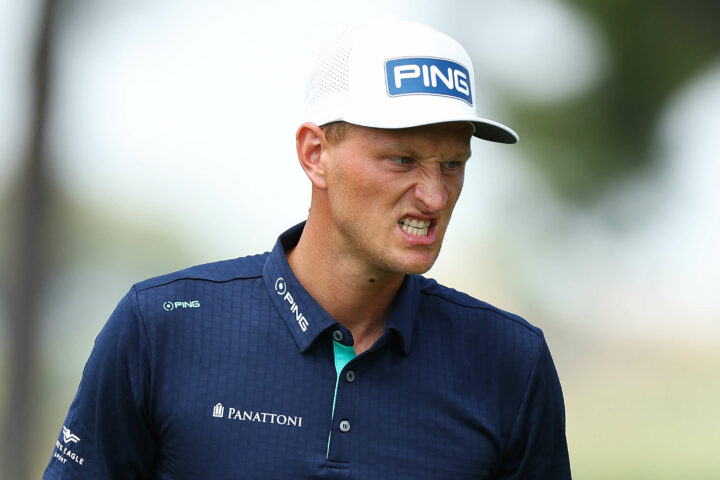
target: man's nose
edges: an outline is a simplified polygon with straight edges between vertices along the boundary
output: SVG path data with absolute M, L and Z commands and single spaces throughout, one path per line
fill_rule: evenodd
M 425 171 L 420 181 L 415 185 L 414 192 L 415 197 L 421 202 L 421 208 L 425 214 L 430 214 L 435 213 L 446 207 L 448 196 L 440 165 L 430 171 Z

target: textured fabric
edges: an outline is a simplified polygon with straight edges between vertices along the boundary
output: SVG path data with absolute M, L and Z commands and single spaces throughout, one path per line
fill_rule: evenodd
M 563 399 L 557 374 L 541 331 L 520 318 L 420 276 L 406 276 L 378 342 L 343 366 L 339 379 L 334 365 L 333 336 L 347 346 L 353 345 L 350 332 L 328 315 L 298 283 L 287 263 L 285 252 L 297 243 L 303 224 L 283 234 L 271 253 L 200 266 L 133 285 L 99 334 L 43 478 L 268 479 L 334 478 L 339 479 L 565 479 L 570 477 L 565 435 Z M 330 415 L 337 381 L 335 416 Z M 346 380 L 349 369 L 355 374 L 352 382 Z

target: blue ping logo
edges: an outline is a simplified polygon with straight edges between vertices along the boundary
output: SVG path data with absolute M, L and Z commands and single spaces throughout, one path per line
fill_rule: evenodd
M 412 57 L 387 60 L 385 66 L 387 88 L 389 96 L 396 96 L 414 94 L 428 94 L 455 97 L 472 105 L 472 97 L 470 83 L 470 76 L 468 70 L 460 64 L 450 60 L 428 57 Z

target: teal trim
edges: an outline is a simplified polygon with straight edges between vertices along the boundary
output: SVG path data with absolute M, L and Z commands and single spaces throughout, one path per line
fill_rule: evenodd
M 336 383 L 334 397 L 333 401 L 332 418 L 334 418 L 334 412 L 337 394 L 338 384 L 339 386 L 340 375 L 343 369 L 351 360 L 355 358 L 356 354 L 353 346 L 346 346 L 333 340 L 334 360 L 336 372 Z
M 337 392 L 340 379 L 340 375 L 343 369 L 351 360 L 355 358 L 356 354 L 353 346 L 346 346 L 333 340 L 334 361 L 336 372 L 336 383 L 333 401 L 332 414 L 331 418 L 334 419 L 334 412 L 337 395 Z M 329 454 L 329 450 L 332 428 L 331 429 L 328 440 L 326 459 Z
M 346 346 L 338 342 L 334 341 L 333 342 L 334 355 L 336 372 L 339 378 L 339 376 L 342 370 L 351 360 L 355 358 L 356 354 L 353 346 Z

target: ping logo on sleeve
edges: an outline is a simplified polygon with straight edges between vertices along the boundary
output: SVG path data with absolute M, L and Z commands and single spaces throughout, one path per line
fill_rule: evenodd
M 385 62 L 385 68 L 387 91 L 390 96 L 396 96 L 414 94 L 425 94 L 455 97 L 472 105 L 472 97 L 469 72 L 465 67 L 458 63 L 450 60 L 430 57 L 411 57 L 405 58 L 390 59 Z

